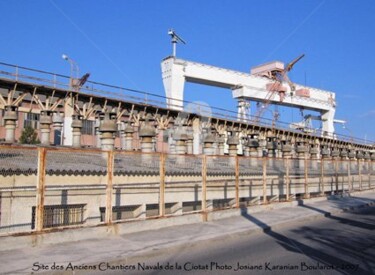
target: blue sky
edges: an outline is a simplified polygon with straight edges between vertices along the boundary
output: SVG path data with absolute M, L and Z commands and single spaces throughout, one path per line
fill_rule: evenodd
M 17 0 L 0 0 L 0 26 L 1 32 L 0 61 L 13 64 L 69 75 L 69 65 L 60 57 L 64 52 L 79 63 L 81 73 L 90 72 L 92 80 L 165 95 L 161 78 L 160 61 L 171 53 L 170 39 L 166 32 L 172 27 L 187 41 L 187 45 L 177 45 L 177 57 L 249 73 L 251 66 L 274 60 L 287 62 L 304 53 L 305 57 L 296 64 L 289 76 L 295 82 L 336 92 L 338 105 L 335 118 L 348 120 L 347 130 L 336 124 L 339 133 L 375 140 L 375 31 L 375 1 L 323 0 L 294 1 L 208 0 L 175 1 L 163 0 L 84 1 L 56 0 L 25 1 Z M 185 88 L 185 100 L 205 102 L 210 105 L 234 110 L 236 105 L 229 90 L 189 84 Z M 281 108 L 281 121 L 301 121 L 299 110 L 288 110 Z

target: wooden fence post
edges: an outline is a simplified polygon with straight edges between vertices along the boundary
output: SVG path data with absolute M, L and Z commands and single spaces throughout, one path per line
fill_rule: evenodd
M 113 187 L 113 180 L 114 152 L 112 151 L 108 151 L 107 154 L 107 175 L 106 196 L 106 204 L 105 219 L 105 223 L 107 224 L 111 224 L 112 222 L 113 211 L 112 207 Z
M 44 148 L 38 148 L 38 160 L 37 181 L 37 187 L 36 202 L 35 223 L 35 230 L 40 232 L 43 228 L 44 220 L 44 208 L 45 190 L 45 186 L 46 164 L 46 149 Z

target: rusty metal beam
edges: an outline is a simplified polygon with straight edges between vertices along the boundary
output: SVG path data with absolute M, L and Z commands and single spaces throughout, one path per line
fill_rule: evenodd
M 46 149 L 44 148 L 38 148 L 38 167 L 36 189 L 37 189 L 36 198 L 36 202 L 35 223 L 35 231 L 39 232 L 43 230 L 44 216 L 44 207 L 45 191 L 46 159 Z

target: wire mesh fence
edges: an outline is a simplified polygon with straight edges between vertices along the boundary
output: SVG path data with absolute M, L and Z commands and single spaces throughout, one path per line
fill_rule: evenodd
M 101 223 L 99 209 L 106 201 L 106 187 L 108 175 L 107 168 L 107 154 L 99 151 L 91 151 L 71 150 L 67 149 L 63 150 L 46 150 L 45 164 L 44 205 L 43 228 L 79 225 L 89 225 Z
M 32 230 L 32 207 L 35 206 L 36 198 L 36 185 L 38 169 L 38 151 L 34 148 L 1 148 L 0 153 L 0 234 L 7 233 L 15 233 L 28 232 Z
M 259 204 L 290 200 L 327 194 L 374 188 L 374 163 L 370 161 L 319 159 L 291 159 L 232 156 L 180 155 L 158 153 L 148 153 L 117 151 L 104 151 L 92 149 L 45 148 L 0 146 L 0 234 L 10 234 L 45 230 L 55 228 L 91 226 L 108 223 L 196 213 L 206 213 L 212 211 L 236 207 L 245 207 Z
M 145 218 L 159 216 L 160 182 L 160 154 L 143 154 L 136 152 L 115 152 L 114 159 L 112 201 L 112 221 L 140 219 Z
M 229 156 L 207 156 L 206 159 L 207 186 L 206 188 L 207 210 L 215 210 L 229 208 L 235 206 L 236 202 L 236 158 Z
M 166 158 L 164 163 L 165 171 L 165 214 L 168 215 L 174 215 L 183 214 L 201 211 L 202 209 L 202 159 L 200 156 L 188 155 L 162 155 Z
M 255 205 L 259 204 L 263 201 L 261 199 L 263 195 L 263 183 L 262 179 L 263 171 L 263 162 L 262 158 L 254 158 L 240 157 L 238 161 L 239 163 L 239 196 L 240 206 L 244 206 Z

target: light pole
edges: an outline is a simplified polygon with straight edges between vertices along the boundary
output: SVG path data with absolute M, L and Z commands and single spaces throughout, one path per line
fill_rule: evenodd
M 69 62 L 70 66 L 70 87 L 74 87 L 76 85 L 74 85 L 76 80 L 79 79 L 79 68 L 77 63 L 72 59 L 65 54 L 63 54 L 62 57 L 65 60 Z

